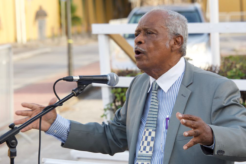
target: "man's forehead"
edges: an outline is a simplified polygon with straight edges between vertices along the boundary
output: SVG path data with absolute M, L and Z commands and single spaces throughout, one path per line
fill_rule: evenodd
M 140 27 L 147 28 L 161 26 L 165 26 L 164 20 L 167 19 L 167 15 L 164 11 L 160 11 L 158 10 L 156 11 L 152 11 L 144 15 L 140 20 L 138 24 L 138 28 Z
M 162 10 L 153 10 L 149 12 L 144 15 L 140 20 L 140 22 L 146 20 L 151 20 L 149 21 L 153 20 L 151 21 L 155 20 L 164 21 L 162 20 L 167 19 L 168 15 L 166 11 Z

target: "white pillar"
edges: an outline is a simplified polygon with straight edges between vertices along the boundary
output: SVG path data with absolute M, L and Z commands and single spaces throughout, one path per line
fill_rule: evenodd
M 220 48 L 219 33 L 211 33 L 211 43 L 212 59 L 212 65 L 216 66 L 220 66 Z M 209 0 L 210 12 L 210 23 L 218 23 L 219 21 L 219 9 L 218 0 Z
M 109 43 L 109 39 L 107 35 L 99 34 L 98 37 L 99 50 L 100 64 L 100 70 L 101 74 L 107 74 L 111 72 L 110 61 Z M 112 98 L 111 89 L 108 87 L 102 87 L 102 93 L 103 105 L 105 108 L 107 104 L 112 102 Z

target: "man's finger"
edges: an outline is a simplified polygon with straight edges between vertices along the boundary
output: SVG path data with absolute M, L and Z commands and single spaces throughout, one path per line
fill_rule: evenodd
M 176 118 L 180 120 L 182 119 L 182 114 L 178 112 L 176 114 Z
M 181 124 L 182 124 L 193 129 L 195 129 L 199 127 L 198 122 L 196 121 L 194 121 L 183 119 L 180 120 Z
M 183 149 L 186 150 L 195 145 L 199 143 L 194 137 L 193 139 L 191 139 L 188 143 L 183 146 Z
M 48 106 L 49 105 L 52 105 L 56 103 L 57 102 L 57 98 L 53 97 L 49 102 Z
M 33 113 L 33 111 L 29 110 L 21 110 L 14 112 L 17 114 L 15 115 L 23 116 L 27 116 L 31 117 Z
M 40 105 L 32 103 L 22 103 L 21 105 L 26 108 L 28 108 L 32 110 L 39 110 L 40 109 Z
M 183 114 L 182 117 L 182 119 L 190 120 L 195 121 L 199 120 L 200 118 L 196 116 L 187 114 Z
M 21 130 L 21 132 L 25 132 L 31 130 L 32 128 L 30 125 L 26 127 Z
M 14 121 L 14 124 L 17 125 L 22 124 L 29 120 L 30 118 L 31 117 L 28 117 Z
M 191 131 L 187 131 L 182 134 L 186 137 L 191 136 L 196 137 L 200 135 L 200 132 L 197 130 L 189 130 Z

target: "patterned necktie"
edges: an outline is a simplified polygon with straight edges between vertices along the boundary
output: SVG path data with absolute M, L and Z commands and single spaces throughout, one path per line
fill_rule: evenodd
M 153 152 L 154 144 L 156 129 L 157 120 L 158 110 L 158 101 L 157 97 L 158 85 L 155 80 L 152 85 L 151 100 L 150 106 L 149 110 L 145 127 L 142 139 L 138 153 L 136 164 L 151 164 L 151 160 Z

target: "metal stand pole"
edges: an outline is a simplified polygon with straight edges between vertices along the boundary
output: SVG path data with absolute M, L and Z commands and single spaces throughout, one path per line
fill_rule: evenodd
M 69 0 L 67 0 L 67 6 L 66 4 L 67 14 L 67 36 L 68 52 L 68 75 L 71 76 L 73 75 L 73 65 L 72 50 L 72 42 L 73 42 L 71 38 L 71 10 L 70 12 L 71 8 L 71 1 Z
M 14 164 L 14 159 L 17 155 L 17 152 L 16 147 L 18 143 L 18 142 L 15 136 L 10 136 L 6 141 L 8 148 L 9 146 L 8 155 L 10 159 L 10 164 Z M 13 129 L 15 128 L 13 124 L 12 123 L 9 127 L 12 129 Z

